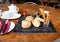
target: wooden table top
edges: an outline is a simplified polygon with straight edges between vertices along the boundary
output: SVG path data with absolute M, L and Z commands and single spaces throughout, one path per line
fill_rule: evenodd
M 7 33 L 9 34 L 1 35 L 0 38 L 0 42 L 51 42 L 60 37 L 60 27 L 59 29 L 60 25 L 60 14 L 59 16 L 60 12 L 55 9 L 51 7 L 41 5 L 37 5 L 27 4 L 15 4 L 19 9 L 20 11 L 18 12 L 22 14 L 22 10 L 27 9 L 31 9 L 35 11 L 38 11 L 39 8 L 42 8 L 49 11 L 50 13 L 51 18 L 50 19 L 52 22 L 54 26 L 56 31 L 58 32 L 54 34 L 48 34 L 50 33 L 46 34 L 17 34 L 13 32 Z M 1 6 L 0 9 L 1 7 L 3 11 L 8 10 L 7 6 Z M 19 20 L 20 19 L 14 19 L 16 20 L 12 20 L 16 25 Z

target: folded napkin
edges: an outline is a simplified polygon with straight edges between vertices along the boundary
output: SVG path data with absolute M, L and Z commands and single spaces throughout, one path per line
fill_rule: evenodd
M 11 20 L 10 22 L 9 20 L 5 27 L 4 33 L 7 33 L 9 30 L 11 24 Z M 1 22 L 0 23 L 0 31 L 2 29 L 5 24 Z
M 6 24 L 6 29 L 4 33 L 7 33 L 10 27 L 11 23 L 11 21 L 8 21 L 7 26 Z
M 2 27 L 2 23 L 0 21 L 0 30 Z

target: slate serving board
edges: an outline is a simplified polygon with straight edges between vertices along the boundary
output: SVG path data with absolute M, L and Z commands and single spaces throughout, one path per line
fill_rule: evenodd
M 24 18 L 26 17 L 22 16 L 18 19 L 20 19 L 16 26 L 15 27 L 13 31 L 13 32 L 18 33 L 56 33 L 56 30 L 55 30 L 53 25 L 50 21 L 49 26 L 50 27 L 44 27 L 42 22 L 41 25 L 41 26 L 37 28 L 32 25 L 29 29 L 26 29 L 22 28 L 21 24 L 22 22 L 22 20 L 26 19 Z

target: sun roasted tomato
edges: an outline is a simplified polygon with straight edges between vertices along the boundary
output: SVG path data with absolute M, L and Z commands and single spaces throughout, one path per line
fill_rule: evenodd
M 23 14 L 26 18 L 28 14 L 27 15 L 27 11 L 24 11 Z

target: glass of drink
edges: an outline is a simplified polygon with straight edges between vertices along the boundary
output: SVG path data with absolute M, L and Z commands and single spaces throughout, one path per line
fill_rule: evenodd
M 44 11 L 45 17 L 44 22 L 44 26 L 47 27 L 49 26 L 50 20 L 50 16 L 48 11 Z

